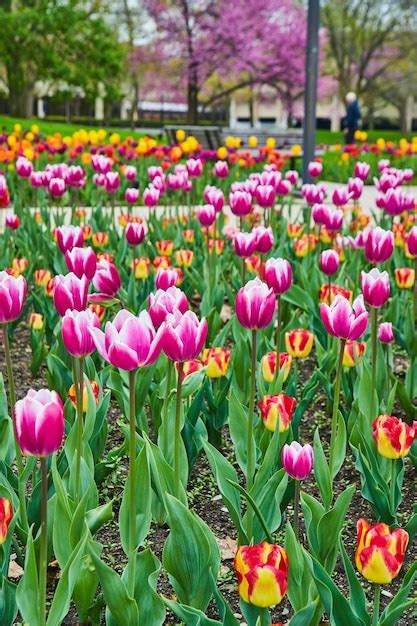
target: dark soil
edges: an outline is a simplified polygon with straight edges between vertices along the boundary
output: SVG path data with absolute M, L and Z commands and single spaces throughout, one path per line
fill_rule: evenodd
M 204 456 L 200 456 L 191 473 L 189 484 L 189 505 L 209 526 L 219 541 L 223 556 L 218 586 L 238 618 L 240 618 L 239 599 L 233 567 L 233 556 L 236 534 L 232 523 L 220 497 L 208 464 Z M 118 513 L 127 467 L 127 458 L 108 478 L 100 491 L 102 500 L 115 499 L 114 519 L 102 529 L 97 538 L 103 545 L 103 557 L 119 574 L 125 566 L 126 559 L 119 542 L 118 523 Z M 353 455 L 349 450 L 344 465 L 335 482 L 335 497 L 349 485 L 355 483 L 356 489 L 343 531 L 344 545 L 353 560 L 356 544 L 356 522 L 362 516 L 372 522 L 373 516 L 369 506 L 360 493 L 360 478 L 354 467 Z M 36 379 L 31 376 L 29 366 L 31 355 L 28 339 L 28 328 L 21 324 L 15 334 L 16 340 L 12 347 L 17 399 L 23 396 L 30 387 L 38 388 L 47 383 L 42 372 Z M 330 420 L 326 413 L 326 403 L 324 395 L 318 394 L 312 405 L 304 416 L 301 426 L 301 441 L 312 443 L 314 430 L 319 426 L 324 447 L 330 438 Z M 405 483 L 399 517 L 405 524 L 410 517 L 416 500 L 417 474 L 415 467 L 407 460 Z M 382 608 L 389 601 L 400 585 L 402 577 L 407 568 L 417 557 L 416 541 L 408 547 L 405 563 L 399 576 L 392 585 L 384 586 L 381 599 Z M 107 446 L 108 450 L 123 442 L 122 430 L 119 426 L 120 414 L 116 405 L 112 404 L 108 413 L 109 435 Z M 146 544 L 161 559 L 164 544 L 169 532 L 167 527 L 153 524 Z M 288 599 L 284 599 L 281 605 L 272 611 L 273 621 L 285 623 L 291 618 L 292 610 Z M 342 564 L 339 558 L 333 578 L 343 592 L 348 596 L 348 588 Z M 158 591 L 168 597 L 173 597 L 174 593 L 167 576 L 163 574 L 159 580 Z M 398 626 L 415 626 L 417 622 L 417 613 L 410 609 L 398 622 Z M 283 517 L 283 523 L 276 535 L 276 541 L 282 545 L 285 521 L 292 518 L 292 510 L 290 505 Z M 302 484 L 304 490 L 318 498 L 318 494 L 313 476 Z M 309 376 L 315 364 L 310 358 L 301 367 L 301 382 Z M 233 460 L 232 445 L 226 431 L 223 453 Z M 63 623 L 67 626 L 78 624 L 75 611 L 73 607 Z M 370 611 L 373 590 L 371 585 L 361 578 L 368 595 Z M 213 602 L 207 611 L 208 616 L 214 618 L 219 617 Z M 168 612 L 165 624 L 178 624 L 177 618 Z M 51 568 L 51 594 L 56 583 L 56 570 Z M 307 544 L 301 519 L 302 543 Z M 403 369 L 404 362 L 398 357 L 398 370 Z M 0 347 L 0 362 L 4 364 L 3 351 Z

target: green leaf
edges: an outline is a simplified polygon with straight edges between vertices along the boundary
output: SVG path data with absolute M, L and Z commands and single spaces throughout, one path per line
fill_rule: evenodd
M 214 535 L 205 523 L 193 513 L 186 508 L 181 502 L 169 494 L 166 498 L 166 507 L 168 515 L 168 524 L 170 528 L 170 533 L 165 544 L 163 552 L 163 564 L 169 575 L 172 584 L 180 602 L 202 610 L 206 609 L 212 595 L 210 581 L 207 573 L 211 570 L 216 578 L 220 564 L 220 553 Z
M 230 434 L 235 447 L 236 458 L 240 467 L 246 476 L 247 468 L 247 448 L 248 444 L 247 440 L 248 422 L 248 417 L 244 408 L 238 399 L 233 388 L 232 389 L 230 394 L 229 407 L 229 422 Z M 254 449 L 256 449 L 254 440 L 253 442 Z
M 329 467 L 326 460 L 321 442 L 318 428 L 317 428 L 314 435 L 314 475 L 317 482 L 324 505 L 326 509 L 329 509 L 333 498 L 332 484 Z
M 136 600 L 139 608 L 140 626 L 161 626 L 164 622 L 166 612 L 162 598 L 156 591 L 158 578 L 161 570 L 161 564 L 151 550 L 148 549 L 136 554 L 135 595 Z M 127 577 L 128 569 L 126 566 L 122 578 L 124 581 Z
M 395 626 L 398 622 L 398 620 L 402 613 L 410 606 L 415 603 L 415 599 L 407 603 L 407 599 L 410 593 L 412 587 L 417 577 L 417 562 L 414 562 L 407 571 L 405 575 L 400 588 L 389 604 L 387 605 L 380 618 L 379 626 Z
M 147 449 L 144 445 L 137 458 L 135 472 L 135 483 L 136 487 L 135 492 L 135 505 L 137 537 L 137 546 L 141 545 L 148 534 L 152 518 L 151 509 L 151 486 L 150 473 L 147 455 Z M 121 544 L 126 555 L 129 553 L 129 530 L 130 510 L 129 505 L 130 483 L 130 475 L 126 481 L 121 505 L 119 515 L 119 524 Z
M 29 532 L 28 541 L 26 547 L 26 553 L 24 573 L 17 587 L 16 594 L 16 602 L 24 622 L 35 625 L 39 623 L 38 596 L 38 572 L 32 532 Z
M 330 469 L 332 479 L 334 479 L 338 473 L 342 466 L 345 459 L 346 453 L 346 449 L 347 439 L 345 419 L 340 411 L 338 411 L 338 417 L 335 444 L 334 462 L 332 467 Z
M 319 624 L 321 620 L 321 616 L 322 610 L 320 607 L 320 600 L 318 596 L 301 609 L 295 613 L 295 614 L 291 619 L 288 626 L 306 626 L 308 623 L 308 626 L 315 626 Z
M 89 552 L 97 572 L 102 587 L 103 595 L 109 611 L 119 626 L 131 626 L 134 624 L 139 624 L 139 611 L 135 600 L 129 596 L 125 583 L 121 579 L 114 570 L 104 563 L 97 554 L 97 546 L 91 541 L 89 547 Z
M 0 613 L 2 626 L 13 626 L 18 610 L 16 603 L 16 585 L 14 584 L 5 577 L 3 576 L 0 587 Z
M 357 577 L 354 569 L 343 544 L 342 540 L 340 539 L 339 544 L 344 567 L 347 577 L 349 585 L 350 597 L 352 608 L 355 614 L 366 624 L 370 622 L 366 604 L 366 596 L 362 586 Z
M 172 468 L 165 460 L 159 447 L 154 444 L 145 434 L 144 437 L 145 443 L 148 449 L 148 457 L 151 470 L 152 473 L 153 485 L 160 500 L 165 506 L 167 495 L 174 494 L 176 490 L 175 488 L 174 473 Z M 181 502 L 186 503 L 187 501 L 186 491 L 181 483 L 180 490 L 180 498 Z
M 356 489 L 355 485 L 351 485 L 339 495 L 333 508 L 324 514 L 320 520 L 316 529 L 319 545 L 319 553 L 316 555 L 319 559 L 321 563 L 330 574 L 332 573 L 336 562 L 338 550 L 338 541 L 341 531 L 351 500 Z
M 167 598 L 163 597 L 163 600 L 166 605 L 182 622 L 188 626 L 220 626 L 221 622 L 209 618 L 201 611 L 192 607 L 176 602 Z

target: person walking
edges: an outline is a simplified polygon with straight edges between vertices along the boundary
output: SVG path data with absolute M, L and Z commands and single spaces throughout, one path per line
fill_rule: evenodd
M 346 115 L 342 123 L 343 127 L 343 131 L 345 135 L 345 143 L 350 144 L 354 143 L 355 139 L 355 133 L 359 126 L 359 121 L 361 117 L 360 107 L 358 103 L 356 94 L 353 92 L 349 92 L 346 96 Z

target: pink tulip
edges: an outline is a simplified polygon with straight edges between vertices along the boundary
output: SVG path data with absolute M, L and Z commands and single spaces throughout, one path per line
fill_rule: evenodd
M 20 177 L 29 178 L 34 168 L 32 162 L 27 159 L 28 158 L 23 157 L 19 157 L 16 161 L 15 168 L 16 168 L 16 172 Z
M 269 325 L 272 319 L 275 308 L 275 298 L 274 291 L 258 278 L 256 278 L 246 283 L 237 293 L 235 305 L 237 317 L 241 325 L 252 330 L 263 328 Z
M 287 179 L 292 185 L 296 185 L 297 181 L 298 183 L 299 176 L 298 172 L 294 170 L 288 170 L 285 175 L 285 179 Z
M 118 172 L 115 172 L 111 171 L 106 173 L 105 178 L 105 188 L 108 194 L 109 193 L 113 193 L 117 191 L 119 189 L 120 185 L 120 177 Z
M 386 169 L 390 167 L 390 160 L 386 159 L 380 159 L 377 165 L 379 171 L 382 172 Z
M 413 257 L 417 257 L 417 226 L 413 226 L 409 232 L 407 238 L 407 247 L 408 251 Z
M 138 317 L 123 309 L 116 314 L 113 322 L 107 322 L 104 332 L 97 328 L 90 328 L 89 330 L 99 354 L 107 361 L 116 367 L 128 371 L 151 364 L 158 358 L 161 348 L 162 333 L 156 333 L 150 317 L 147 311 L 141 311 Z
M 96 270 L 97 262 L 94 250 L 90 247 L 85 248 L 75 247 L 65 253 L 65 259 L 69 272 L 73 272 L 80 279 L 84 274 L 89 281 L 94 277 Z
M 286 292 L 291 287 L 292 281 L 292 269 L 291 265 L 288 261 L 281 258 L 271 258 L 266 261 L 264 272 L 264 278 L 269 288 L 273 290 L 276 295 L 280 295 Z
M 399 189 L 389 189 L 386 193 L 383 203 L 385 209 L 388 214 L 392 216 L 399 215 L 405 211 L 409 211 L 414 209 L 415 203 L 413 196 L 404 192 Z
M 206 227 L 210 226 L 215 222 L 216 216 L 216 211 L 214 206 L 210 204 L 205 204 L 207 205 L 200 206 L 197 211 L 198 218 L 202 226 Z
M 97 264 L 96 272 L 93 279 L 94 288 L 100 293 L 90 296 L 91 301 L 98 301 L 101 299 L 111 299 L 118 292 L 121 287 L 121 280 L 120 275 L 116 267 L 111 263 L 103 259 Z
M 84 357 L 92 353 L 95 348 L 91 335 L 88 328 L 100 328 L 100 322 L 98 316 L 89 309 L 82 311 L 68 310 L 65 314 L 62 320 L 62 336 L 65 347 L 70 354 L 75 357 Z
M 338 253 L 334 250 L 326 250 L 321 253 L 320 258 L 320 268 L 322 272 L 328 276 L 330 276 L 336 273 L 339 267 L 339 257 Z
M 401 177 L 396 173 L 384 172 L 379 179 L 374 178 L 374 183 L 377 190 L 382 193 L 386 193 L 390 189 L 394 189 L 401 184 Z
M 158 269 L 155 279 L 155 285 L 158 290 L 166 290 L 176 285 L 179 280 L 178 269 L 169 267 L 165 269 L 162 268 Z
M 172 361 L 182 362 L 194 359 L 199 355 L 204 345 L 207 336 L 208 326 L 206 319 L 202 318 L 200 322 L 193 311 L 186 311 L 183 315 L 179 310 L 174 313 L 167 316 L 165 323 L 162 328 L 164 328 L 162 346 L 165 353 Z
M 188 173 L 191 177 L 197 177 L 201 176 L 203 169 L 203 164 L 201 160 L 199 159 L 195 159 L 191 158 L 187 160 L 186 165 Z
M 238 216 L 242 216 L 246 215 L 250 213 L 252 209 L 252 197 L 250 193 L 243 191 L 236 191 L 229 194 L 229 203 L 231 211 L 234 215 Z
M 125 236 L 128 244 L 132 246 L 136 246 L 141 244 L 145 237 L 145 226 L 141 223 L 133 222 L 129 222 L 125 229 Z
M 213 205 L 217 213 L 221 212 L 224 206 L 224 195 L 222 191 L 214 186 L 206 186 L 203 196 L 206 203 Z
M 390 294 L 390 285 L 389 276 L 387 271 L 380 272 L 378 268 L 374 268 L 368 273 L 361 271 L 361 286 L 365 301 L 370 306 L 376 308 L 383 306 L 388 299 Z
M 371 167 L 368 163 L 364 162 L 358 162 L 355 164 L 354 171 L 354 176 L 364 181 L 366 180 L 370 172 Z
M 330 306 L 322 302 L 320 308 L 320 315 L 327 332 L 331 335 L 346 340 L 357 340 L 365 331 L 368 325 L 368 313 L 365 308 L 362 294 L 354 300 L 353 305 L 343 296 L 337 294 Z
M 413 179 L 414 175 L 414 170 L 411 168 L 405 168 L 403 171 L 403 181 L 405 182 L 409 182 Z
M 348 189 L 344 187 L 336 187 L 333 192 L 332 197 L 332 201 L 335 206 L 343 206 L 347 204 L 350 199 L 351 199 L 352 195 L 353 194 L 349 193 Z
M 134 204 L 138 202 L 139 198 L 139 190 L 136 188 L 127 188 L 125 192 L 125 200 L 130 204 Z
M 352 200 L 358 200 L 360 197 L 362 193 L 363 189 L 363 180 L 357 177 L 355 178 L 349 178 L 348 185 L 348 191 L 351 196 Z
M 72 310 L 83 311 L 87 307 L 88 285 L 88 279 L 84 274 L 80 279 L 73 273 L 71 272 L 66 275 L 59 275 L 54 278 L 54 292 L 53 299 L 56 310 L 61 317 L 64 316 L 68 309 Z
M 32 171 L 29 178 L 30 183 L 33 188 L 39 188 L 43 186 L 44 186 L 42 172 L 34 171 Z
M 282 450 L 282 464 L 287 474 L 292 478 L 299 481 L 303 480 L 309 476 L 313 468 L 314 461 L 313 448 L 308 444 L 302 446 L 296 441 L 294 441 L 290 444 L 285 444 Z
M 260 206 L 263 208 L 269 208 L 273 206 L 275 202 L 275 188 L 271 185 L 258 185 L 255 192 L 255 197 L 258 204 Z
M 85 172 L 81 166 L 72 165 L 66 170 L 64 179 L 67 185 L 71 187 L 77 188 L 81 188 L 84 186 L 86 181 L 85 176 Z
M 326 207 L 326 209 L 323 213 L 323 225 L 330 231 L 337 231 L 341 229 L 343 225 L 344 214 L 342 209 L 337 209 L 330 207 Z
M 227 162 L 223 161 L 217 161 L 214 166 L 214 175 L 218 177 L 219 178 L 227 178 L 228 174 L 229 174 L 229 170 Z
M 124 175 L 127 180 L 131 182 L 135 180 L 137 176 L 137 170 L 135 166 L 131 165 L 125 167 L 124 171 Z
M 255 250 L 261 254 L 266 254 L 272 247 L 274 243 L 274 239 L 272 229 L 271 227 L 258 226 L 253 228 L 252 232 L 256 239 L 256 245 Z
M 319 185 L 313 184 L 304 184 L 302 187 L 302 194 L 306 202 L 311 205 L 318 204 L 322 203 L 324 199 L 325 195 L 325 191 L 323 187 Z
M 155 294 L 150 294 L 148 299 L 149 313 L 153 323 L 156 328 L 159 328 L 169 314 L 173 314 L 177 311 L 184 314 L 188 309 L 188 301 L 186 295 L 180 289 L 175 286 L 171 286 L 166 290 L 158 289 Z
M 150 208 L 156 206 L 158 203 L 160 195 L 160 191 L 154 187 L 152 186 L 145 189 L 143 193 L 143 201 L 145 205 L 146 206 Z
M 256 247 L 256 235 L 251 232 L 239 232 L 233 237 L 234 248 L 236 255 L 240 257 L 247 257 L 251 256 L 254 252 Z
M 329 207 L 325 205 L 320 203 L 317 203 L 313 205 L 311 215 L 314 222 L 318 225 L 323 225 L 326 219 L 326 215 L 329 211 Z
M 19 228 L 20 224 L 20 220 L 18 216 L 14 214 L 10 215 L 6 215 L 5 222 L 5 227 L 11 230 L 16 230 Z
M 276 190 L 277 195 L 281 196 L 285 196 L 289 194 L 291 192 L 292 188 L 291 182 L 288 180 L 284 180 L 284 179 L 279 181 L 277 185 Z
M 64 414 L 62 401 L 56 392 L 43 389 L 37 391 L 30 389 L 25 398 L 16 402 L 14 409 L 14 419 L 16 438 L 23 453 L 31 456 L 44 457 L 56 452 L 61 446 L 64 434 Z
M 313 161 L 308 164 L 308 173 L 311 177 L 316 178 L 320 176 L 322 172 L 323 168 L 322 163 L 317 161 Z
M 81 227 L 75 226 L 61 226 L 56 229 L 56 236 L 58 245 L 64 255 L 67 251 L 71 251 L 74 247 L 82 248 L 84 243 L 83 231 Z
M 21 274 L 17 277 L 12 276 L 4 271 L 0 271 L 0 324 L 8 323 L 15 320 L 21 315 L 27 291 L 27 284 L 25 279 Z
M 388 322 L 383 322 L 379 324 L 378 333 L 378 338 L 381 343 L 390 343 L 394 341 L 394 336 L 392 323 Z
M 379 227 L 375 227 L 369 231 L 366 239 L 365 248 L 365 256 L 368 261 L 372 263 L 382 263 L 390 258 L 393 253 L 394 247 L 394 236 L 392 231 L 386 231 Z
M 56 198 L 60 198 L 65 192 L 66 188 L 65 182 L 63 179 L 59 178 L 51 178 L 48 185 L 49 191 L 52 196 Z
M 106 174 L 111 171 L 112 165 L 110 159 L 109 159 L 103 155 L 94 155 L 92 158 L 92 165 L 94 170 L 100 174 Z
M 152 181 L 157 177 L 163 177 L 164 175 L 163 170 L 161 166 L 150 166 L 147 171 L 148 177 L 150 181 Z

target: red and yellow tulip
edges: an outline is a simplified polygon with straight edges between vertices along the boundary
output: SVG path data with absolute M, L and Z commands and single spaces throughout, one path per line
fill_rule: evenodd
M 366 351 L 366 343 L 352 340 L 347 340 L 345 345 L 343 359 L 343 366 L 348 368 L 356 366 L 359 361 L 364 355 Z
M 288 565 L 287 552 L 280 546 L 263 542 L 252 546 L 241 546 L 235 555 L 234 565 L 238 581 L 238 588 L 240 596 L 244 601 L 258 607 L 265 608 L 274 606 L 280 603 L 287 591 Z
M 292 357 L 299 358 L 306 358 L 310 353 L 312 349 L 314 341 L 314 334 L 306 329 L 294 329 L 285 333 L 285 338 L 286 350 Z
M 100 389 L 98 383 L 94 380 L 89 380 L 96 404 L 98 406 L 99 398 L 99 393 Z M 88 390 L 86 384 L 83 387 L 83 405 L 82 407 L 83 413 L 86 413 L 88 406 Z M 73 384 L 70 388 L 68 392 L 68 396 L 75 409 L 76 407 L 76 400 L 75 385 Z
M 160 241 L 156 241 L 155 245 L 158 253 L 158 255 L 166 257 L 167 256 L 171 256 L 173 252 L 173 241 L 169 240 L 162 240 Z
M 396 283 L 399 289 L 410 289 L 413 287 L 415 280 L 415 273 L 414 269 L 407 267 L 402 268 L 396 268 L 394 271 Z
M 386 415 L 380 415 L 373 423 L 373 434 L 379 453 L 386 458 L 397 459 L 404 457 L 407 455 L 417 435 L 417 422 L 414 422 L 411 426 L 394 416 Z
M 184 249 L 182 250 L 178 250 L 176 253 L 176 262 L 179 267 L 183 267 L 187 268 L 191 266 L 193 258 L 193 250 Z
M 6 498 L 0 498 L 0 545 L 5 543 L 6 539 L 7 539 L 8 529 L 13 516 L 13 511 L 12 504 L 10 500 Z
M 270 395 L 264 396 L 258 404 L 265 427 L 271 432 L 275 432 L 278 424 L 279 432 L 283 432 L 289 429 L 296 403 L 296 399 L 283 393 L 275 395 Z
M 204 366 L 206 366 L 206 375 L 210 378 L 218 378 L 226 375 L 228 369 L 230 357 L 230 351 L 221 347 L 214 347 L 203 350 L 201 359 Z
M 261 362 L 261 369 L 263 377 L 266 382 L 271 383 L 275 377 L 276 361 L 276 352 L 268 352 L 262 357 Z M 292 361 L 292 356 L 286 352 L 280 352 L 280 361 L 279 365 L 280 371 L 285 365 L 284 372 L 284 383 L 287 378 L 290 372 Z
M 384 523 L 380 523 L 372 526 L 364 519 L 359 519 L 357 526 L 357 547 L 355 557 L 356 566 L 359 572 L 368 580 L 377 584 L 389 584 L 398 574 L 402 565 L 409 538 L 408 534 L 405 530 L 398 528 L 391 532 L 390 527 Z
M 52 276 L 50 271 L 45 269 L 37 269 L 39 270 L 35 270 L 34 274 L 36 286 L 43 287 L 48 283 Z

